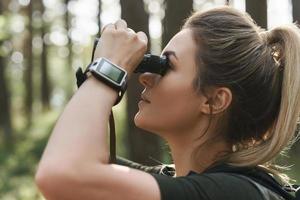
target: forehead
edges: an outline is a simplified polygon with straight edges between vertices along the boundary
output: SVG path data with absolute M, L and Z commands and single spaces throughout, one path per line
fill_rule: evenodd
M 189 29 L 183 29 L 174 36 L 169 42 L 164 49 L 163 52 L 166 51 L 174 51 L 179 61 L 184 59 L 185 60 L 184 58 L 190 59 L 194 59 L 195 58 L 194 56 L 196 52 L 196 45 L 193 39 L 193 35 L 191 30 Z
M 196 72 L 196 63 L 195 58 L 197 47 L 196 49 L 196 44 L 193 38 L 193 34 L 191 30 L 189 29 L 183 29 L 174 36 L 169 42 L 165 48 L 163 52 L 168 51 L 173 51 L 175 54 L 177 59 L 174 59 L 174 56 L 170 57 L 171 62 L 176 66 L 176 68 L 180 70 L 183 76 L 194 77 Z

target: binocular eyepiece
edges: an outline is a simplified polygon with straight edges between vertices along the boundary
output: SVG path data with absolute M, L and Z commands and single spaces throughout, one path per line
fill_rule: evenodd
M 134 71 L 134 73 L 142 73 L 149 72 L 158 74 L 164 76 L 167 71 L 170 67 L 168 57 L 164 55 L 163 56 L 159 56 L 150 54 L 145 54 L 142 61 L 141 62 Z M 94 59 L 94 53 L 97 45 L 99 41 L 99 38 L 96 38 L 94 42 L 93 50 L 92 55 L 92 62 Z
M 150 54 L 145 54 L 142 61 L 134 71 L 134 73 L 142 73 L 149 72 L 159 74 L 163 76 L 167 71 L 169 68 L 168 57 L 164 55 L 165 56 L 158 56 Z

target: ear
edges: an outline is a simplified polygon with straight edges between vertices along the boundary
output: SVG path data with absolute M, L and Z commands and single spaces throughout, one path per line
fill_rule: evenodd
M 206 93 L 205 101 L 202 102 L 200 108 L 201 112 L 207 114 L 218 114 L 224 112 L 230 105 L 232 101 L 232 93 L 230 89 L 225 87 L 218 87 L 220 88 L 216 88 L 210 89 L 210 91 Z

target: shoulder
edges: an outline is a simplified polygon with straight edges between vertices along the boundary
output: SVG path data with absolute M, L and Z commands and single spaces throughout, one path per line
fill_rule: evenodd
M 174 178 L 155 174 L 152 174 L 156 180 L 159 186 L 161 193 L 162 200 L 177 199 L 209 199 L 213 200 L 224 199 L 230 200 L 232 199 L 259 200 L 263 198 L 260 192 L 255 185 L 239 176 L 234 175 L 229 173 L 205 173 L 201 174 L 191 173 L 187 176 L 183 177 L 178 177 Z

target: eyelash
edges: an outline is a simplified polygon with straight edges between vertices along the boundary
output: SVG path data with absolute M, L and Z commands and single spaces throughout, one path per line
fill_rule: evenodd
M 169 58 L 169 54 L 166 53 L 165 55 L 168 59 L 168 66 L 169 66 L 168 70 L 171 69 L 171 70 L 174 69 L 173 63 L 171 63 Z
M 170 61 L 168 64 L 169 67 L 168 70 L 173 70 L 174 68 L 174 67 Z

